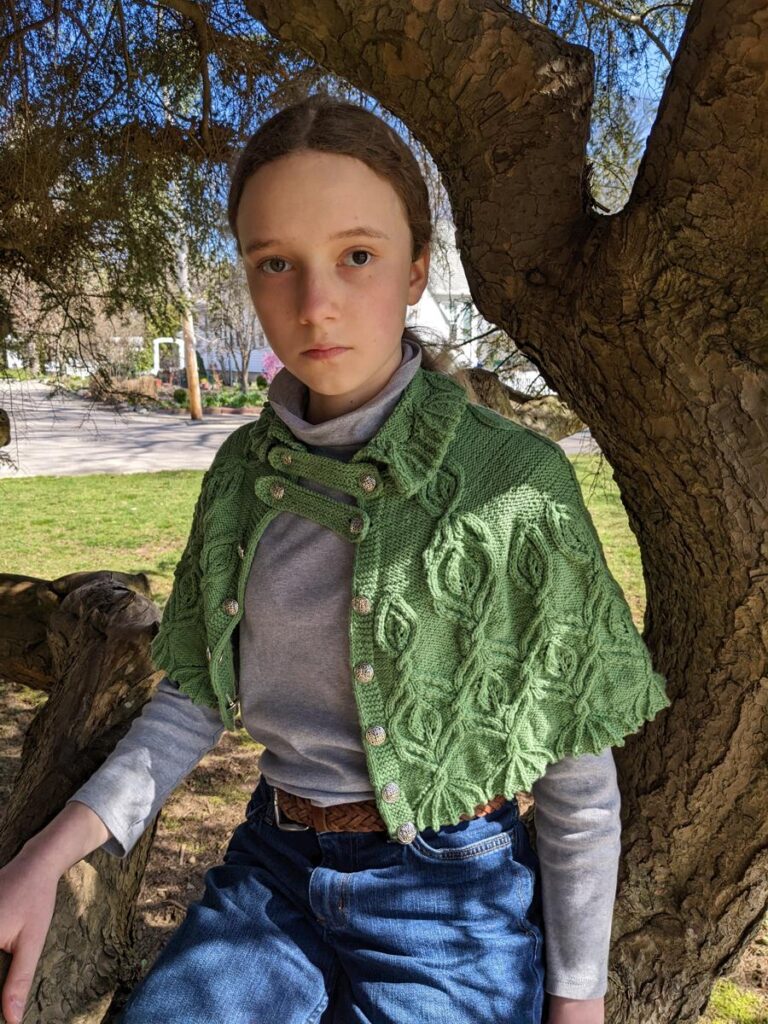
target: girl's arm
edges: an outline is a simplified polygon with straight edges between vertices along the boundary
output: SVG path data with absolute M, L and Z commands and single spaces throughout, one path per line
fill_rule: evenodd
M 53 915 L 59 878 L 72 866 L 99 847 L 116 856 L 125 857 L 175 786 L 217 741 L 224 729 L 216 712 L 193 704 L 166 678 L 107 759 L 46 826 L 28 840 L 17 855 L 0 870 L 0 947 L 13 957 L 2 989 L 2 1014 L 10 1024 L 19 1024 Z
M 550 1024 L 591 1024 L 602 1021 L 602 1003 L 607 987 L 607 968 L 621 844 L 620 795 L 611 747 L 599 753 L 564 758 L 551 766 L 533 785 L 536 850 L 541 865 L 546 967 L 545 990 L 550 993 Z
M 109 831 L 109 837 L 103 844 L 104 851 L 120 858 L 125 858 L 178 784 L 219 741 L 225 729 L 216 710 L 195 704 L 166 677 L 102 765 L 69 799 L 66 805 L 85 805 L 97 814 Z
M 604 998 L 589 1000 L 575 1000 L 550 994 L 550 1003 L 548 1016 L 544 1024 L 604 1024 Z
M 68 803 L 46 826 L 28 840 L 16 856 L 48 866 L 50 873 L 58 879 L 72 866 L 99 847 L 110 838 L 110 833 L 101 818 L 89 807 L 76 803 Z
M 65 806 L 46 826 L 27 841 L 17 855 L 0 870 L 0 948 L 12 955 L 11 963 L 2 988 L 2 1015 L 9 1024 L 19 1024 L 53 915 L 59 878 L 73 865 L 104 842 L 110 834 L 98 816 L 87 807 L 73 802 Z

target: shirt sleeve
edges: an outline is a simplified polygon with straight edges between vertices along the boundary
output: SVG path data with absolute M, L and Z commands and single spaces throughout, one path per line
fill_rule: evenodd
M 570 756 L 550 765 L 545 773 L 533 786 L 536 850 L 541 867 L 545 957 L 545 990 L 551 994 L 577 999 L 600 998 L 607 990 L 608 961 L 621 846 L 620 796 L 612 750 L 608 747 L 598 754 Z
M 218 711 L 195 703 L 178 689 L 174 682 L 165 677 L 105 761 L 69 799 L 86 804 L 99 816 L 112 835 L 100 848 L 118 858 L 125 858 L 173 791 L 183 779 L 218 742 L 225 729 Z

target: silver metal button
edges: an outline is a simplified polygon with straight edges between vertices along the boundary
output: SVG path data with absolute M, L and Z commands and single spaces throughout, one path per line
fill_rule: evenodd
M 400 787 L 396 782 L 392 781 L 387 783 L 382 787 L 381 794 L 384 801 L 390 803 L 396 803 L 400 796 Z
M 349 529 L 351 533 L 356 534 L 361 532 L 363 528 L 364 524 L 363 520 L 360 516 L 356 516 L 349 520 Z
M 281 455 L 281 461 L 286 465 L 292 465 L 293 457 L 290 453 L 286 452 Z
M 398 826 L 396 833 L 398 841 L 402 844 L 412 843 L 417 834 L 417 830 L 414 823 L 411 821 L 407 821 Z
M 270 487 L 270 493 L 275 499 L 279 499 L 283 498 L 285 491 L 284 485 L 278 482 L 274 482 Z
M 211 661 L 212 657 L 211 651 L 209 647 L 206 647 L 206 659 L 209 663 Z
M 237 614 L 239 607 L 237 600 L 230 598 L 222 602 L 222 609 L 227 615 L 233 616 Z
M 359 479 L 360 487 L 366 492 L 372 492 L 377 487 L 378 483 L 377 479 L 373 476 L 369 474 L 364 474 Z
M 372 603 L 369 598 L 364 595 L 355 595 L 352 600 L 352 606 L 354 610 L 360 614 L 369 614 L 372 609 Z
M 365 732 L 365 737 L 368 743 L 373 746 L 380 746 L 386 741 L 387 735 L 384 726 L 380 725 L 375 725 L 367 728 Z
M 370 682 L 374 677 L 374 667 L 371 663 L 365 662 L 361 662 L 355 665 L 354 670 L 355 679 L 359 682 Z
M 245 551 L 242 545 L 238 545 L 237 550 L 238 555 L 240 559 L 244 558 Z

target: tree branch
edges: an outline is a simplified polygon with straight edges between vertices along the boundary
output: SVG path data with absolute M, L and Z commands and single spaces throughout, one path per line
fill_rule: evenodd
M 196 32 L 199 56 L 198 66 L 200 71 L 202 86 L 202 109 L 200 125 L 200 134 L 207 151 L 213 151 L 213 142 L 210 130 L 212 98 L 208 59 L 215 42 L 204 8 L 193 0 L 161 0 L 162 5 L 177 12 L 192 21 Z
M 671 66 L 673 57 L 656 33 L 646 24 L 645 19 L 655 8 L 648 9 L 640 14 L 632 14 L 619 10 L 611 5 L 598 0 L 584 0 L 585 3 L 602 11 L 618 21 L 622 21 L 630 26 L 640 28 L 658 48 Z
M 20 26 L 4 36 L 0 37 L 0 64 L 5 62 L 10 48 L 14 42 L 22 39 L 27 34 L 45 26 L 53 20 L 54 14 L 50 15 L 30 23 L 26 25 Z
M 767 247 L 765 206 L 762 217 L 756 217 L 756 196 L 764 190 L 768 174 L 768 33 L 763 0 L 694 0 L 628 205 L 626 222 L 620 228 L 625 235 L 647 230 L 649 212 L 665 238 L 670 265 L 683 268 L 697 280 L 699 289 L 712 289 L 717 295 L 730 294 L 732 309 L 752 305 L 756 294 L 765 295 L 768 278 L 765 257 Z M 747 258 L 743 261 L 732 257 L 737 253 Z M 706 256 L 702 261 L 702 240 Z

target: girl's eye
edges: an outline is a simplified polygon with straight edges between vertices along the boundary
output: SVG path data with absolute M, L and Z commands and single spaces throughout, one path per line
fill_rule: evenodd
M 360 254 L 371 257 L 374 255 L 366 250 L 362 249 L 358 249 L 351 252 L 349 255 L 354 257 Z M 355 262 L 355 266 L 366 266 L 368 262 L 364 263 Z
M 263 261 L 258 265 L 258 269 L 267 273 L 268 273 L 268 276 L 274 276 L 263 270 L 268 264 L 275 263 L 287 263 L 287 261 L 282 258 L 278 257 L 272 257 Z

